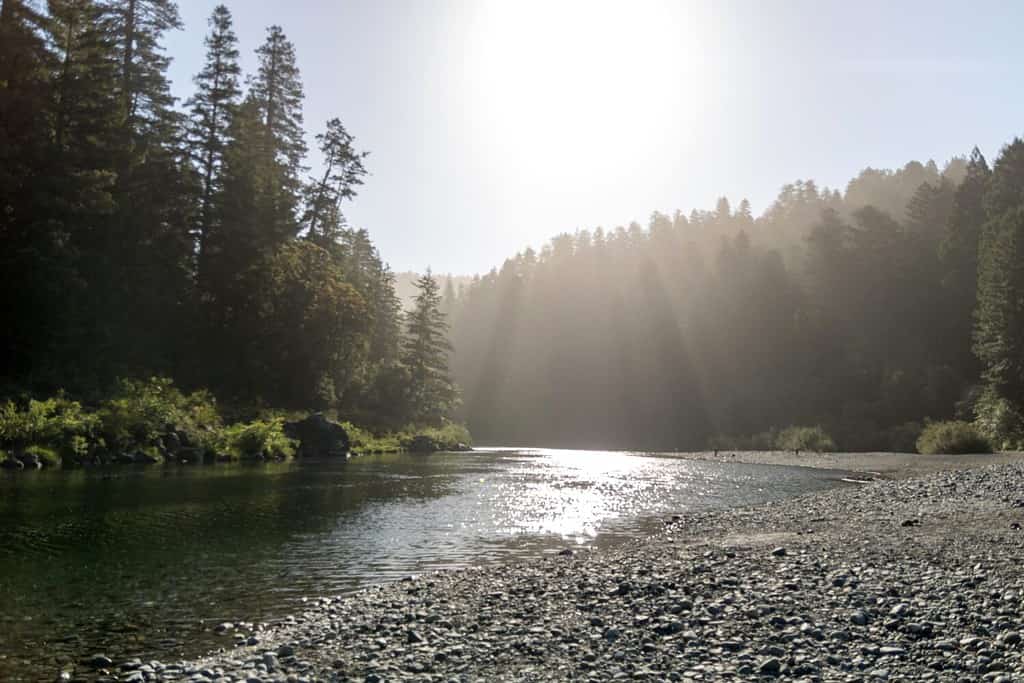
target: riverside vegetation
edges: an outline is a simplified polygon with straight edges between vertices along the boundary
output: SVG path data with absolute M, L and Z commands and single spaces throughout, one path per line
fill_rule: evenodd
M 429 274 L 418 279 L 409 312 L 402 311 L 392 274 L 364 230 L 349 226 L 341 209 L 365 180 L 365 155 L 337 117 L 324 122 L 316 137 L 322 168 L 309 174 L 303 114 L 303 88 L 294 46 L 276 25 L 256 51 L 256 70 L 243 79 L 230 9 L 219 4 L 210 16 L 206 56 L 189 99 L 179 103 L 170 95 L 163 39 L 182 25 L 173 0 L 76 0 L 45 3 L 5 0 L 0 5 L 0 246 L 0 305 L 7 321 L 0 333 L 0 396 L 14 399 L 3 406 L 0 446 L 31 463 L 106 461 L 130 454 L 152 462 L 184 447 L 221 458 L 290 457 L 295 446 L 282 431 L 283 416 L 316 410 L 356 423 L 357 447 L 371 450 L 424 449 L 469 442 L 466 431 L 450 422 L 458 397 L 448 372 L 449 345 L 438 285 Z
M 0 199 L 0 302 L 12 323 L 0 330 L 0 396 L 45 399 L 61 391 L 86 405 L 100 406 L 118 391 L 119 378 L 169 377 L 186 391 L 206 391 L 237 413 L 320 411 L 360 426 L 368 449 L 394 449 L 410 433 L 464 422 L 484 442 L 681 450 L 723 447 L 908 451 L 933 444 L 922 432 L 934 422 L 971 423 L 969 450 L 1012 449 L 1024 443 L 1024 371 L 1019 363 L 1024 276 L 1016 265 L 1024 236 L 1024 140 L 1011 141 L 991 166 L 979 151 L 945 164 L 911 162 L 895 171 L 866 168 L 840 192 L 803 179 L 786 185 L 763 216 L 723 198 L 712 211 L 652 215 L 649 224 L 562 234 L 537 253 L 529 248 L 486 275 L 441 288 L 429 272 L 416 281 L 418 294 L 405 314 L 391 272 L 365 230 L 349 226 L 342 209 L 364 183 L 366 156 L 338 118 L 330 118 L 315 137 L 323 166 L 309 174 L 297 50 L 277 25 L 268 28 L 252 73 L 243 78 L 230 9 L 217 5 L 210 18 L 206 57 L 190 97 L 179 103 L 169 94 L 162 40 L 182 24 L 173 0 L 83 0 L 42 3 L 5 0 L 0 11 Z
M 185 462 L 257 460 L 281 460 L 295 457 L 303 447 L 307 456 L 356 453 L 378 452 L 462 450 L 470 440 L 465 428 L 452 424 L 377 435 L 348 423 L 339 425 L 323 420 L 310 437 L 305 414 L 295 413 L 285 415 L 262 409 L 253 419 L 227 421 L 209 391 L 183 393 L 167 378 L 152 378 L 147 381 L 123 380 L 113 395 L 92 409 L 62 395 L 42 401 L 30 400 L 22 407 L 9 400 L 0 409 L 0 467 L 12 469 L 118 463 L 151 464 L 165 462 Z M 333 429 L 326 442 L 310 448 L 321 432 Z

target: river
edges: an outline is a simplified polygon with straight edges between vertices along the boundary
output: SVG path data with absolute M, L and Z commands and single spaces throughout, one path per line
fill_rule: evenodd
M 63 664 L 103 652 L 117 661 L 132 657 L 170 661 L 230 645 L 230 639 L 212 632 L 218 622 L 273 620 L 300 609 L 302 598 L 341 593 L 416 573 L 530 557 L 567 547 L 599 547 L 650 533 L 669 515 L 690 510 L 758 503 L 836 486 L 842 473 L 836 471 L 695 461 L 666 455 L 615 452 L 499 449 L 452 454 L 367 456 L 347 461 L 253 465 L 147 467 L 0 474 L 0 680 L 50 680 Z

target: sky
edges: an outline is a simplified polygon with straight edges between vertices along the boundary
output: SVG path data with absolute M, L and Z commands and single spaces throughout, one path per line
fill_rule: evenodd
M 367 229 L 392 269 L 462 274 L 483 273 L 527 246 L 538 248 L 559 232 L 646 222 L 653 211 L 711 209 L 719 196 L 751 200 L 755 214 L 765 210 L 783 184 L 801 178 L 840 189 L 864 167 L 894 168 L 912 159 L 944 161 L 978 146 L 991 161 L 1004 143 L 1024 132 L 1024 42 L 1019 39 L 1024 3 L 1012 1 L 888 1 L 618 0 L 224 0 L 233 13 L 246 73 L 255 69 L 254 53 L 270 24 L 279 24 L 295 45 L 306 93 L 305 120 L 310 142 L 328 119 L 339 116 L 367 157 L 368 179 L 345 211 L 350 224 Z M 178 0 L 185 29 L 166 37 L 174 94 L 186 99 L 202 62 L 207 18 L 218 0 Z

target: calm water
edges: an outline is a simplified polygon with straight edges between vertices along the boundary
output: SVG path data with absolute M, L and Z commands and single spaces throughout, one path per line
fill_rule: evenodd
M 834 486 L 840 473 L 808 469 L 693 462 L 665 456 L 575 451 L 509 450 L 455 454 L 370 456 L 346 462 L 249 466 L 169 467 L 7 474 L 0 477 L 0 681 L 52 679 L 62 662 L 104 652 L 116 660 L 136 656 L 170 661 L 225 645 L 231 639 L 211 634 L 211 627 L 221 621 L 274 619 L 296 610 L 301 597 L 334 594 L 420 572 L 535 555 L 574 544 L 609 544 L 650 532 L 663 517 L 686 510 L 761 502 Z

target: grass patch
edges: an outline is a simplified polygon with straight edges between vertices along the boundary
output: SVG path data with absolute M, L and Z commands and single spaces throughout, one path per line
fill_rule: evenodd
M 341 422 L 349 436 L 352 450 L 359 454 L 382 453 L 395 453 L 413 450 L 425 450 L 434 451 L 457 450 L 471 445 L 472 439 L 468 430 L 463 424 L 447 423 L 441 426 L 408 426 L 397 432 L 376 433 L 349 422 Z
M 381 453 L 394 453 L 403 451 L 401 438 L 398 434 L 388 433 L 376 434 L 369 430 L 360 427 L 350 422 L 345 421 L 341 423 L 349 436 L 351 449 L 358 454 Z
M 461 450 L 471 445 L 472 439 L 468 430 L 463 424 L 447 423 L 439 427 L 430 426 L 406 428 L 400 435 L 401 443 L 406 450 L 431 451 Z
M 916 445 L 918 452 L 922 454 L 958 454 L 991 453 L 993 449 L 991 444 L 978 430 L 973 424 L 963 421 L 930 422 L 925 426 L 917 440 Z

